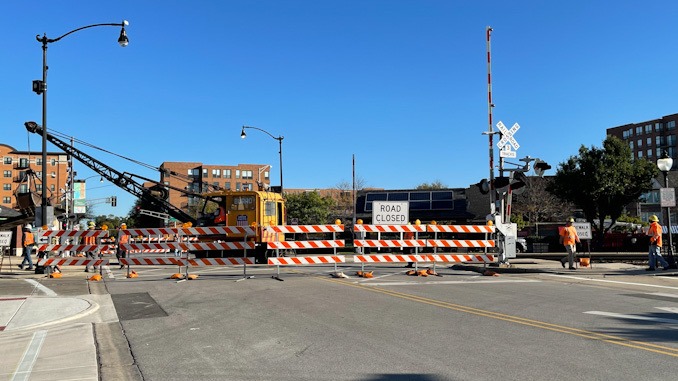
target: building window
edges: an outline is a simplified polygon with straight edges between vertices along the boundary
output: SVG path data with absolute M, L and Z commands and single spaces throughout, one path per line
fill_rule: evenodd
M 231 170 L 229 169 L 224 169 L 223 172 L 223 178 L 225 178 L 230 179 L 231 177 Z
M 213 182 L 213 186 L 217 189 L 219 189 L 219 183 L 217 182 Z
M 669 135 L 667 136 L 666 137 L 666 145 L 672 146 L 676 146 L 676 136 L 674 135 Z
M 203 168 L 202 175 L 202 177 L 207 178 L 208 176 L 208 170 L 207 168 Z
M 638 151 L 637 154 L 637 156 L 639 159 L 643 157 L 643 151 Z
M 249 170 L 243 170 L 242 173 L 242 179 L 253 179 L 253 171 Z
M 11 197 L 3 197 L 3 204 L 11 204 Z
M 40 179 L 42 179 L 42 171 L 37 171 L 35 172 L 37 177 Z M 25 175 L 25 172 L 22 173 Z M 24 177 L 23 175 L 22 178 Z
M 650 124 L 646 125 L 645 126 L 645 133 L 648 134 L 652 133 L 652 125 Z
M 196 178 L 199 177 L 200 173 L 199 169 L 195 168 L 193 169 L 188 169 L 188 177 L 192 178 Z
M 3 190 L 6 191 L 11 191 L 11 184 L 7 183 L 5 184 L 3 184 Z
M 646 140 L 646 144 L 649 148 L 652 144 L 652 140 L 651 137 L 648 137 Z
M 648 159 L 652 157 L 652 151 L 653 150 L 649 149 L 647 151 L 647 157 Z
M 266 180 L 270 180 L 269 177 L 269 171 L 265 171 L 264 174 L 264 179 Z
M 241 190 L 241 183 L 237 182 L 236 185 L 236 189 L 234 190 L 239 191 Z
M 224 184 L 224 188 L 227 190 L 230 190 L 231 189 L 231 185 L 230 182 L 225 182 Z
M 668 156 L 672 158 L 676 158 L 676 147 L 668 147 L 667 150 Z M 675 163 L 674 164 L 675 166 Z
M 676 122 L 674 121 L 669 121 L 667 124 L 667 130 L 674 130 L 676 126 Z
M 656 148 L 656 156 L 657 158 L 661 158 L 662 154 L 662 149 L 660 148 Z
M 641 148 L 642 146 L 642 141 L 643 140 L 639 139 L 637 141 L 637 148 Z
M 637 126 L 636 129 L 636 135 L 638 136 L 642 135 L 643 131 L 643 127 L 641 126 Z
M 219 169 L 213 169 L 212 172 L 212 177 L 215 178 L 221 178 L 221 170 Z
M 7 170 L 3 171 L 3 177 L 7 178 L 11 178 L 12 176 L 12 171 L 10 170 Z
M 655 131 L 657 132 L 661 132 L 663 130 L 662 126 L 663 127 L 662 123 L 656 123 L 655 126 Z
M 42 164 L 42 158 L 36 158 L 35 161 L 36 166 L 41 166 Z
M 240 170 L 236 170 L 236 179 L 240 179 L 241 177 L 241 172 Z M 238 188 L 237 190 L 239 190 Z
M 12 164 L 12 158 L 10 157 L 4 157 L 4 164 Z
M 36 184 L 36 191 L 41 192 L 43 188 L 42 185 L 43 184 Z
M 56 178 L 56 172 L 51 172 L 50 174 L 51 178 Z
M 18 189 L 18 193 L 24 194 L 22 193 L 27 193 L 29 192 L 27 184 L 21 184 Z
M 665 145 L 665 137 L 663 136 L 656 136 L 655 140 L 655 144 L 657 147 Z
M 632 141 L 630 141 L 629 144 L 630 149 L 633 150 L 634 148 L 634 142 Z
M 56 159 L 51 159 L 51 166 L 55 166 L 56 164 Z
M 29 166 L 29 160 L 26 158 L 20 158 L 19 160 L 19 164 L 21 168 L 28 168 Z
M 50 185 L 50 189 L 53 193 L 55 190 L 55 185 L 53 184 Z
M 243 191 L 245 191 L 252 190 L 251 185 L 250 183 L 244 183 L 243 186 Z

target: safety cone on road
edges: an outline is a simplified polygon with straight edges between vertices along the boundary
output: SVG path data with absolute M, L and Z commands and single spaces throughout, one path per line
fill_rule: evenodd
M 194 280 L 198 278 L 198 275 L 196 274 L 191 274 L 187 276 L 187 279 L 190 280 Z
M 350 277 L 346 275 L 342 272 L 337 272 L 329 274 L 334 278 L 348 278 Z
M 100 281 L 102 279 L 101 275 L 97 274 L 98 275 L 95 275 L 88 279 L 91 281 Z
M 499 274 L 495 272 L 490 270 L 486 270 L 483 274 L 485 276 L 499 276 Z
M 62 277 L 62 273 L 52 273 L 48 276 L 51 278 L 60 278 Z
M 363 277 L 368 278 L 374 278 L 373 273 L 373 271 L 369 271 L 371 272 L 365 272 L 363 273 Z
M 134 278 L 138 277 L 138 274 L 133 270 L 125 275 L 127 276 L 125 277 L 130 278 Z
M 171 279 L 182 279 L 184 278 L 183 274 L 179 273 L 177 273 L 173 274 L 170 278 Z

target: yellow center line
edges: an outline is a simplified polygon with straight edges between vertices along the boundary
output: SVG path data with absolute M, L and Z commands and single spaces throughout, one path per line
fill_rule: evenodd
M 674 357 L 678 357 L 678 348 L 674 348 L 643 342 L 631 340 L 620 337 L 539 321 L 480 309 L 460 305 L 452 303 L 404 293 L 373 286 L 369 286 L 334 278 L 328 278 L 289 269 L 287 271 L 309 276 L 316 279 L 392 296 L 412 301 L 467 313 L 524 325 L 582 337 L 601 341 L 614 344 L 639 349 L 666 355 Z

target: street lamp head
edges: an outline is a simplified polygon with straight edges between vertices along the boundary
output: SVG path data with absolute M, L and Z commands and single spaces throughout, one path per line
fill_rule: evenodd
M 240 137 L 243 139 L 247 138 L 246 137 L 245 126 L 244 127 L 243 125 L 242 130 Z
M 125 25 L 129 25 L 129 21 L 123 20 L 121 32 L 118 41 L 121 47 L 126 47 L 129 43 L 128 37 L 127 37 L 125 29 Z
M 663 172 L 669 172 L 673 165 L 673 160 L 672 158 L 668 156 L 666 151 L 664 151 L 662 156 L 661 158 L 657 160 L 657 165 L 659 170 Z

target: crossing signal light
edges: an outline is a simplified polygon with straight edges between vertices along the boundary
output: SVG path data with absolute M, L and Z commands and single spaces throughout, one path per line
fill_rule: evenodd
M 34 80 L 32 83 L 32 91 L 39 95 L 43 93 L 46 89 L 46 83 L 41 80 Z
M 542 160 L 538 159 L 535 161 L 534 168 L 535 174 L 540 177 L 543 177 L 545 171 L 550 169 L 553 168 L 549 164 Z
M 481 181 L 476 184 L 476 185 L 481 193 L 482 194 L 484 195 L 489 193 L 490 189 L 490 184 L 488 180 L 489 179 L 482 179 Z
M 527 185 L 526 180 L 524 173 L 520 172 L 515 172 L 514 174 L 514 178 L 511 184 L 511 191 L 515 194 L 519 194 L 523 193 Z

